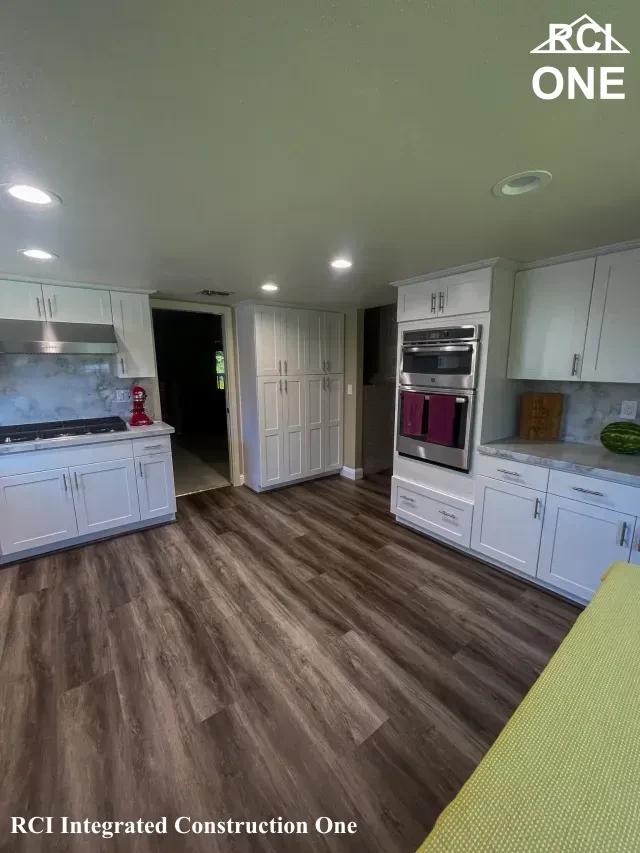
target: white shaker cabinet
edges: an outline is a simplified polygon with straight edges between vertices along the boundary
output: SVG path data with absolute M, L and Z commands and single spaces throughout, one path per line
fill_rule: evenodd
M 134 523 L 140 520 L 140 513 L 134 463 L 132 458 L 101 462 L 71 467 L 69 471 L 72 487 L 79 535 L 85 535 Z
M 327 419 L 326 408 L 327 404 L 326 391 L 326 376 L 307 376 L 305 387 L 306 409 L 306 435 L 307 457 L 307 471 L 309 475 L 320 474 L 324 472 L 326 467 L 326 440 Z
M 283 312 L 281 308 L 261 305 L 255 308 L 255 345 L 257 376 L 282 376 L 284 353 L 283 336 Z
M 324 313 L 325 370 L 327 374 L 342 374 L 344 370 L 344 315 L 340 313 L 330 312 Z
M 324 312 L 316 311 L 308 311 L 307 316 L 306 362 L 306 374 L 322 374 L 326 372 L 325 318 Z
M 4 556 L 72 539 L 78 535 L 69 470 L 65 468 L 39 472 L 0 477 L 0 547 Z
M 38 284 L 18 281 L 0 280 L 0 319 L 23 320 L 47 320 L 42 293 L 42 285 Z
M 546 493 L 481 476 L 475 476 L 475 504 L 471 540 L 472 549 L 498 562 L 514 568 L 528 575 L 535 576 L 537 567 Z
M 604 255 L 597 258 L 592 298 L 586 339 L 582 380 L 596 382 L 623 382 L 640 383 L 640 336 L 638 332 L 640 320 L 640 249 Z
M 483 267 L 440 277 L 430 277 L 420 281 L 412 281 L 398 286 L 398 322 L 431 319 L 467 314 L 489 312 L 491 304 L 492 278 L 492 267 Z
M 136 457 L 135 461 L 140 512 L 141 521 L 149 520 L 176 512 L 175 488 L 171 453 L 164 452 Z
M 46 284 L 42 284 L 43 304 L 47 319 L 58 322 L 97 324 L 106 324 L 111 325 L 113 321 L 110 291 L 89 288 L 69 287 Z
M 261 482 L 264 488 L 282 483 L 284 475 L 284 433 L 282 411 L 282 378 L 270 377 L 260 377 L 257 381 L 259 432 L 261 471 Z
M 119 378 L 128 378 L 151 377 L 156 375 L 151 314 L 148 295 L 144 294 L 120 291 L 111 291 L 113 322 L 119 346 L 119 350 L 116 356 L 116 371 Z
M 296 309 L 283 309 L 282 316 L 283 376 L 302 376 L 305 372 L 307 317 L 307 311 Z
M 508 377 L 514 379 L 539 379 L 563 381 L 577 381 L 582 378 L 583 356 L 595 266 L 594 258 L 520 271 L 516 274 L 508 368 Z
M 326 424 L 325 429 L 325 471 L 338 471 L 342 468 L 343 460 L 343 417 L 344 383 L 342 375 L 330 375 L 326 377 L 325 396 L 326 400 L 325 409 Z
M 283 448 L 283 481 L 289 481 L 298 479 L 306 474 L 306 442 L 305 419 L 305 384 L 304 377 L 300 376 L 295 377 L 287 376 L 282 380 L 283 392 L 281 396 L 283 410 L 282 415 L 284 435 Z
M 542 580 L 583 599 L 590 600 L 600 584 L 601 577 L 614 561 L 629 561 L 636 517 L 567 498 L 549 494 L 547 500 L 537 577 Z

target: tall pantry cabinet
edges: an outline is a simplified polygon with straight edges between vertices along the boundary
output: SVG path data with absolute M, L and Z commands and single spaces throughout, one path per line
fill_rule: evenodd
M 316 476 L 339 471 L 343 461 L 344 315 L 340 313 L 251 303 L 243 303 L 236 307 L 240 394 L 245 484 L 258 491 Z

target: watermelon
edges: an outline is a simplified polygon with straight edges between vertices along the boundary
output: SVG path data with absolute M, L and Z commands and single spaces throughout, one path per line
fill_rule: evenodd
M 605 448 L 615 453 L 624 454 L 633 454 L 640 453 L 640 424 L 632 421 L 626 421 L 624 422 L 614 422 L 607 425 L 602 429 L 600 436 L 601 442 Z

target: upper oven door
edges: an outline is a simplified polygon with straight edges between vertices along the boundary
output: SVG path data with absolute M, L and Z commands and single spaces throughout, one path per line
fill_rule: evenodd
M 403 344 L 401 355 L 400 384 L 416 386 L 472 390 L 476 387 L 478 342 L 442 344 Z

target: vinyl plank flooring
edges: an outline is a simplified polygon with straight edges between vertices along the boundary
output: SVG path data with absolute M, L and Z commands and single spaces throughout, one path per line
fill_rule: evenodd
M 309 835 L 191 835 L 96 837 L 0 837 L 1 853 L 290 853 L 412 853 L 478 763 L 580 613 L 576 607 L 398 525 L 389 513 L 389 477 L 380 476 L 357 482 L 332 477 L 265 494 L 227 487 L 179 499 L 177 522 L 0 569 L 0 826 L 3 832 L 9 815 L 72 814 L 100 819 L 169 818 L 258 820 L 278 817 L 309 822 Z M 319 836 L 312 827 L 319 815 L 358 823 L 356 835 Z

